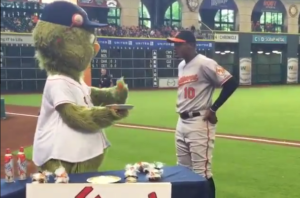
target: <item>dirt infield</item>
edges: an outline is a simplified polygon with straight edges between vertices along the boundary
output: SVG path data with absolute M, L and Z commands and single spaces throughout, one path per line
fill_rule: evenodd
M 31 107 L 11 105 L 6 105 L 6 112 L 16 113 L 16 115 L 7 114 L 7 120 L 1 120 L 1 168 L 4 167 L 4 159 L 5 149 L 9 148 L 13 151 L 19 149 L 20 145 L 25 147 L 33 145 L 33 140 L 37 119 L 39 108 L 35 107 Z M 300 147 L 300 141 L 281 140 L 277 139 L 266 138 L 249 136 L 238 136 L 230 134 L 220 134 L 219 136 L 223 138 L 232 139 L 243 141 L 260 142 L 258 143 L 273 144 L 287 146 L 291 146 Z M 173 132 L 175 129 L 165 128 L 161 128 L 150 126 L 135 125 L 123 124 L 118 124 L 117 127 L 131 128 L 148 130 L 162 132 Z M 32 162 L 29 162 L 28 169 L 28 174 L 36 172 L 36 168 Z M 4 175 L 4 169 L 2 168 L 1 171 L 1 179 Z

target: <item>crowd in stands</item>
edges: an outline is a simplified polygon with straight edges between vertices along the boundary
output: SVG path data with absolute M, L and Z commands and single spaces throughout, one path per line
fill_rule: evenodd
M 96 35 L 101 36 L 129 37 L 158 38 L 165 38 L 169 36 L 173 36 L 179 31 L 183 29 L 188 29 L 192 30 L 197 38 L 202 39 L 213 39 L 213 35 L 212 31 L 203 24 L 199 23 L 199 27 L 194 27 L 194 26 L 186 28 L 175 26 L 165 26 L 150 28 L 144 26 L 128 27 L 112 25 L 99 29 L 95 30 Z M 38 14 L 39 10 L 37 8 L 39 4 L 33 3 L 31 7 L 35 7 L 32 12 L 25 12 L 22 10 L 13 11 L 10 6 L 11 11 L 5 11 L 1 10 L 1 32 L 31 32 L 39 19 Z M 281 26 L 274 24 L 269 23 L 267 24 L 262 24 L 258 21 L 259 22 L 252 22 L 252 31 L 257 32 L 282 32 Z M 5 8 L 3 6 L 1 2 L 1 7 Z M 96 18 L 92 20 L 97 21 Z
M 96 29 L 95 32 L 98 36 L 104 36 L 127 37 L 135 37 L 158 38 L 164 38 L 169 36 L 173 36 L 179 31 L 185 29 L 189 29 L 195 32 L 195 36 L 198 38 L 204 38 L 209 39 L 207 35 L 210 31 L 208 29 L 204 30 L 196 29 L 194 26 L 187 28 L 172 26 L 165 26 L 154 28 L 150 28 L 143 26 L 136 26 L 128 27 L 122 26 L 110 25 L 100 29 Z M 33 16 L 17 17 L 2 17 L 1 24 L 1 32 L 31 32 L 35 26 L 38 20 L 38 16 L 32 15 Z M 276 24 L 269 23 L 261 26 L 260 22 L 255 22 L 257 23 L 252 22 L 252 31 L 257 32 L 278 32 L 278 28 L 276 28 Z
M 201 30 L 194 27 L 194 26 L 186 28 L 173 26 L 163 26 L 155 28 L 150 28 L 143 26 L 131 26 L 133 27 L 117 26 L 109 25 L 109 26 L 99 29 L 96 30 L 96 34 L 100 36 L 105 36 L 126 37 L 131 37 L 152 38 L 165 38 L 171 36 L 175 36 L 175 34 L 179 31 L 184 29 L 193 31 L 196 37 L 200 39 L 203 38 L 207 39 L 211 39 L 213 35 L 211 30 Z
M 150 28 L 143 26 L 138 26 L 128 27 L 122 26 L 110 25 L 100 29 L 96 29 L 95 32 L 98 36 L 104 36 L 127 37 L 135 37 L 158 38 L 164 38 L 169 36 L 173 36 L 179 31 L 185 29 L 189 29 L 195 32 L 195 36 L 200 39 L 201 38 L 209 39 L 213 35 L 208 35 L 210 31 L 208 29 L 202 30 L 192 27 L 187 28 L 172 26 L 165 26 L 154 28 Z M 38 20 L 38 16 L 32 15 L 33 16 L 9 17 L 8 16 L 4 17 L 2 15 L 1 26 L 1 32 L 31 32 L 35 26 Z M 255 22 L 257 23 L 252 22 L 252 31 L 257 32 L 278 32 L 278 28 L 276 28 L 276 24 L 269 24 L 261 25 L 260 22 Z
M 200 31 L 199 29 L 197 30 L 194 26 L 187 28 L 178 27 L 174 26 L 164 26 L 156 28 L 150 28 L 143 26 L 136 26 L 128 27 L 122 26 L 110 25 L 100 29 L 95 30 L 96 35 L 101 36 L 129 37 L 153 38 L 165 38 L 170 36 L 174 36 L 177 32 L 181 30 L 186 29 L 192 30 L 197 38 L 202 38 L 209 39 L 208 36 L 212 37 L 212 33 L 208 30 L 204 30 Z M 35 26 L 39 18 L 35 15 L 30 16 L 20 17 L 2 17 L 1 24 L 1 32 L 31 32 Z
M 8 17 L 2 18 L 1 23 L 1 32 L 31 32 L 35 26 L 36 22 L 37 24 L 38 19 L 36 16 L 32 16 L 32 17 L 27 16 L 23 18 L 19 17 Z
M 252 21 L 251 26 L 253 32 L 282 32 L 281 27 L 275 24 L 269 23 L 263 24 L 265 25 L 260 24 L 260 23 L 258 20 L 256 23 Z
M 175 35 L 177 31 L 183 29 L 178 27 L 164 26 L 157 28 L 149 28 L 145 26 L 130 26 L 132 27 L 121 26 L 109 25 L 109 26 L 99 29 L 95 30 L 97 35 L 102 36 L 106 36 L 125 37 L 129 37 L 158 38 L 164 38 L 166 37 Z

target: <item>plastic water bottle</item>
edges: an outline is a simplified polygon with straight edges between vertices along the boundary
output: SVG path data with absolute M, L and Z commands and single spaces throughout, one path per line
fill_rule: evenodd
M 8 147 L 6 150 L 6 152 L 4 157 L 5 167 L 5 180 L 7 183 L 11 183 L 14 182 L 14 168 L 13 157 L 11 153 L 11 151 Z
M 27 175 L 27 162 L 23 147 L 20 147 L 17 157 L 18 173 L 19 180 L 26 180 L 27 176 L 26 173 Z

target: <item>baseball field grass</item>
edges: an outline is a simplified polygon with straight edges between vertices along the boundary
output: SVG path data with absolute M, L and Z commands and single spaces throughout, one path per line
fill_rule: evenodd
M 248 135 L 275 138 L 294 140 L 300 140 L 300 125 L 296 123 L 300 121 L 300 105 L 299 101 L 300 95 L 300 87 L 296 86 L 281 86 L 279 87 L 238 89 L 231 98 L 222 106 L 218 112 L 219 121 L 218 128 L 218 133 L 234 134 L 241 135 Z M 175 128 L 178 116 L 175 112 L 176 100 L 176 91 L 169 90 L 167 91 L 133 91 L 130 93 L 128 103 L 132 104 L 136 107 L 132 111 L 129 117 L 122 121 L 126 123 Z M 6 104 L 26 106 L 40 106 L 41 102 L 41 94 L 33 94 L 31 95 L 10 95 L 4 96 Z M 215 99 L 221 90 L 217 90 L 214 96 Z
M 299 148 L 262 144 L 258 143 L 223 139 L 219 138 L 216 142 L 213 161 L 214 176 L 217 187 L 217 194 L 219 198 L 295 198 L 300 197 L 300 152 Z M 300 141 L 300 105 L 299 101 L 300 95 L 300 87 L 281 86 L 281 87 L 239 89 L 218 112 L 219 122 L 217 130 L 219 134 L 233 134 Z M 126 164 L 141 161 L 161 161 L 169 165 L 175 165 L 176 161 L 175 157 L 174 134 L 154 131 L 111 127 L 105 131 L 112 144 L 101 170 L 110 170 L 123 169 Z M 176 96 L 176 91 L 131 91 L 128 103 L 133 104 L 135 108 L 127 119 L 121 122 L 127 123 L 160 127 L 176 128 L 177 116 L 175 112 Z M 39 106 L 41 102 L 41 95 L 35 94 L 31 95 L 8 95 L 4 96 L 6 104 L 26 106 Z M 32 147 L 27 147 L 26 152 L 28 159 L 32 157 Z M 215 97 L 220 93 L 217 89 Z

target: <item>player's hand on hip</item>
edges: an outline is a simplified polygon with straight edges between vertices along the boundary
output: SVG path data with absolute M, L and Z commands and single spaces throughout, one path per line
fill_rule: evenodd
M 214 112 L 209 109 L 205 112 L 205 114 L 203 120 L 203 121 L 207 121 L 211 123 L 212 124 L 216 124 L 218 121 L 217 117 L 215 112 Z

